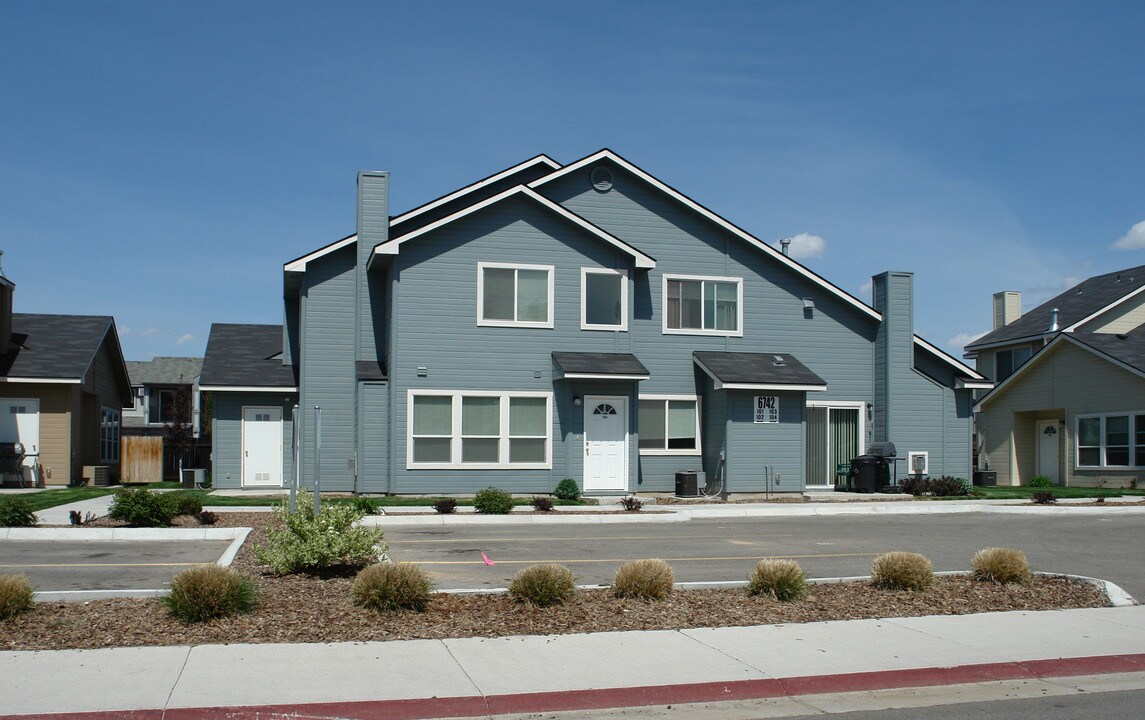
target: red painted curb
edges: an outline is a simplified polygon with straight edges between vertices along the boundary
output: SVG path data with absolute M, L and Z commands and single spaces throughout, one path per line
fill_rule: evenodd
M 26 715 L 0 715 L 0 720 L 194 720 L 260 720 L 287 716 L 296 720 L 337 717 L 351 719 L 421 720 L 446 717 L 473 717 L 514 713 L 547 712 L 741 700 L 947 685 L 1018 679 L 1052 678 L 1123 673 L 1145 671 L 1145 653 L 1116 655 L 850 673 L 830 676 L 812 676 L 669 685 L 513 694 L 507 695 L 221 707 L 177 708 L 166 710 L 107 711 Z

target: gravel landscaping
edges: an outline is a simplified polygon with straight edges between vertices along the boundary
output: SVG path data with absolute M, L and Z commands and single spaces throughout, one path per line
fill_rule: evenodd
M 269 513 L 218 513 L 219 525 L 255 527 L 232 567 L 256 577 L 260 590 L 260 603 L 254 613 L 187 626 L 171 618 L 159 600 L 115 599 L 76 603 L 39 603 L 35 610 L 0 623 L 0 650 L 27 650 L 225 643 L 300 643 L 468 637 L 714 627 L 1016 610 L 1039 610 L 1106 606 L 1105 594 L 1092 586 L 1062 578 L 1039 577 L 1026 585 L 994 585 L 959 576 L 941 577 L 928 592 L 894 592 L 878 590 L 863 582 L 812 585 L 809 595 L 792 604 L 748 596 L 743 589 L 677 590 L 667 601 L 616 600 L 608 590 L 581 591 L 566 605 L 542 608 L 518 604 L 504 595 L 435 595 L 427 611 L 380 614 L 353 606 L 348 595 L 353 572 L 274 577 L 254 560 L 250 545 L 264 541 Z

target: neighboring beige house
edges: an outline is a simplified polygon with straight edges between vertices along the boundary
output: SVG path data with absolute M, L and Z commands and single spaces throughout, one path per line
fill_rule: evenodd
M 980 397 L 975 407 L 977 422 L 977 469 L 996 471 L 998 485 L 1026 485 L 1034 475 L 1044 475 L 1059 485 L 1128 487 L 1145 473 L 1145 326 L 1145 265 L 1090 278 L 1020 317 L 1018 293 L 997 293 L 994 298 L 995 329 L 966 347 L 967 357 L 976 359 L 978 371 L 997 381 L 996 388 Z
M 25 445 L 24 483 L 65 485 L 82 479 L 84 466 L 104 466 L 109 480 L 117 479 L 119 471 L 121 409 L 132 404 L 131 388 L 113 318 L 105 316 L 48 315 L 12 313 L 13 283 L 0 273 L 0 442 L 19 442 Z M 18 480 L 13 476 L 2 478 L 10 483 Z

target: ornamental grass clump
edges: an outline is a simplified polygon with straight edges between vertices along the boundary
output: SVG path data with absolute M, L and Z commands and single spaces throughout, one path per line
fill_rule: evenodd
M 529 603 L 541 607 L 545 607 L 564 603 L 574 595 L 576 590 L 574 574 L 568 568 L 558 564 L 539 564 L 524 568 L 513 577 L 508 587 L 509 595 L 517 601 Z
M 285 499 L 273 512 L 279 526 L 267 528 L 268 544 L 253 546 L 254 555 L 259 562 L 269 565 L 276 575 L 304 572 L 314 572 L 337 566 L 361 568 L 384 559 L 387 547 L 383 542 L 382 529 L 355 525 L 363 516 L 361 510 L 348 503 L 323 503 L 318 514 L 314 513 L 312 495 L 306 491 L 298 494 L 296 513 L 291 513 Z
M 768 595 L 781 602 L 790 602 L 798 599 L 808 592 L 804 571 L 796 561 L 779 559 L 764 559 L 759 562 L 754 570 L 749 574 L 747 589 L 750 596 Z
M 351 586 L 351 597 L 355 605 L 382 612 L 404 610 L 424 611 L 430 603 L 432 587 L 428 575 L 417 564 L 405 562 L 399 563 L 379 563 L 371 565 L 358 573 Z
M 1028 583 L 1032 578 L 1032 573 L 1027 559 L 1023 552 L 1017 549 L 997 547 L 981 549 L 973 556 L 971 563 L 974 579 L 982 581 L 986 581 L 1000 584 L 1011 583 Z
M 934 581 L 932 564 L 926 557 L 918 553 L 895 551 L 877 556 L 872 565 L 872 583 L 880 589 L 921 591 L 931 586 Z
M 643 559 L 626 562 L 617 571 L 613 585 L 613 593 L 618 598 L 629 598 L 649 600 L 664 600 L 670 595 L 674 587 L 674 574 L 669 564 L 660 559 Z
M 21 613 L 31 610 L 34 606 L 34 597 L 33 590 L 26 575 L 0 575 L 0 620 L 9 619 Z
M 257 585 L 253 579 L 232 569 L 211 564 L 192 568 L 176 575 L 172 581 L 170 594 L 162 599 L 170 613 L 182 622 L 190 624 L 252 611 L 257 604 L 258 594 Z

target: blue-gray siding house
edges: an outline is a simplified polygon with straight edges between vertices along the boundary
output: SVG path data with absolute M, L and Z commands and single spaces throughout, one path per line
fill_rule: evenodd
M 793 491 L 834 485 L 838 468 L 874 442 L 894 441 L 902 458 L 919 453 L 931 475 L 971 475 L 971 393 L 985 378 L 913 333 L 911 273 L 887 272 L 874 277 L 873 307 L 861 301 L 607 149 L 566 166 L 539 156 L 403 214 L 390 215 L 388 172 L 359 173 L 356 233 L 285 264 L 283 326 L 214 326 L 200 382 L 215 392 L 214 477 L 217 488 L 289 483 L 294 467 L 289 439 L 297 437 L 297 465 L 302 484 L 327 490 L 406 494 L 470 493 L 492 484 L 517 493 L 546 493 L 567 476 L 591 494 L 674 491 L 677 472 L 692 470 L 730 492 Z M 248 371 L 232 347 L 249 327 L 261 328 L 259 351 L 247 351 Z M 212 376 L 212 352 L 227 359 L 234 380 Z

